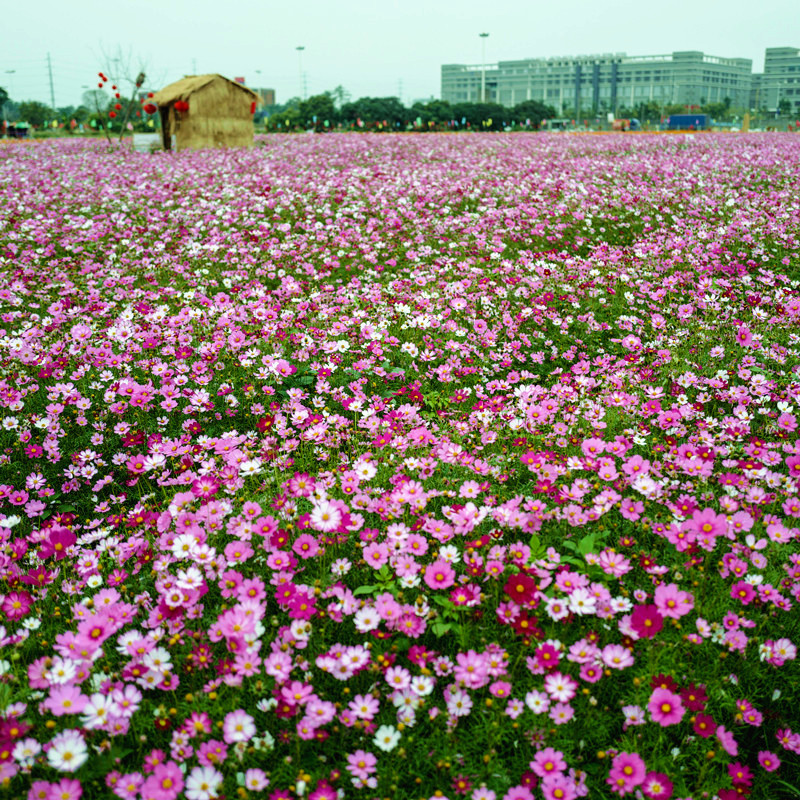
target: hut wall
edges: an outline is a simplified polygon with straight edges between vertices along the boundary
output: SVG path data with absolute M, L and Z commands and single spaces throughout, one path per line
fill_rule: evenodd
M 178 149 L 193 149 L 223 147 L 252 147 L 254 130 L 250 109 L 252 98 L 248 93 L 222 80 L 215 80 L 192 94 L 189 100 L 189 112 L 181 115 L 179 126 L 175 132 Z

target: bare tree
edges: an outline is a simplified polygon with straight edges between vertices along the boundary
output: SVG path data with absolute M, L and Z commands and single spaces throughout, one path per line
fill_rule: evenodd
M 134 56 L 131 48 L 125 51 L 118 45 L 115 51 L 107 51 L 101 47 L 103 68 L 102 75 L 103 83 L 110 83 L 113 94 L 109 115 L 112 119 L 121 116 L 119 139 L 121 143 L 127 125 L 134 111 L 139 109 L 140 101 L 140 94 L 149 91 L 147 84 L 147 61 L 140 56 Z M 157 80 L 157 84 L 163 83 L 163 76 Z M 106 135 L 110 142 L 110 136 L 106 128 Z M 130 94 L 129 99 L 125 99 L 126 94 Z

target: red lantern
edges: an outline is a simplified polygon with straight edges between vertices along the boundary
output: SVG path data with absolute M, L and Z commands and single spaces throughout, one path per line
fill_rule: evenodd
M 121 104 L 118 103 L 114 105 L 115 110 L 121 110 L 122 107 Z
M 156 112 L 157 108 L 157 106 L 151 103 L 148 103 L 144 105 L 144 111 L 148 114 L 152 114 Z
M 252 103 L 251 101 L 250 112 L 252 114 L 254 114 L 256 109 L 256 103 L 254 100 Z
M 154 95 L 154 93 L 153 92 L 149 92 L 147 95 L 148 98 L 152 98 Z
M 98 84 L 98 89 L 102 89 L 103 87 L 103 83 L 101 82 L 99 83 Z
M 188 101 L 179 100 L 174 103 L 174 107 L 176 111 L 180 112 L 184 112 L 188 111 L 189 107 Z
M 109 111 L 109 116 L 112 120 L 113 119 L 117 116 L 115 111 L 111 111 L 110 113 Z

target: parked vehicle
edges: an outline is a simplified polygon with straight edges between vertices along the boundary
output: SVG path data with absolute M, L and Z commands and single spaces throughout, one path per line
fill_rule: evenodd
M 633 118 L 629 119 L 615 119 L 612 124 L 612 129 L 615 131 L 637 131 L 642 130 L 640 120 Z
M 710 115 L 705 114 L 679 114 L 670 116 L 667 121 L 667 130 L 709 130 L 711 123 Z

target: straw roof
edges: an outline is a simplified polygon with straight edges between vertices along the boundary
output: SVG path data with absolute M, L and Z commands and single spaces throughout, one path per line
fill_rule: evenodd
M 218 74 L 205 74 L 207 75 L 188 76 L 169 85 L 156 92 L 152 99 L 157 105 L 164 106 L 178 100 L 187 101 L 191 95 L 218 79 L 222 80 L 255 98 L 259 96 L 253 91 L 238 83 Z

